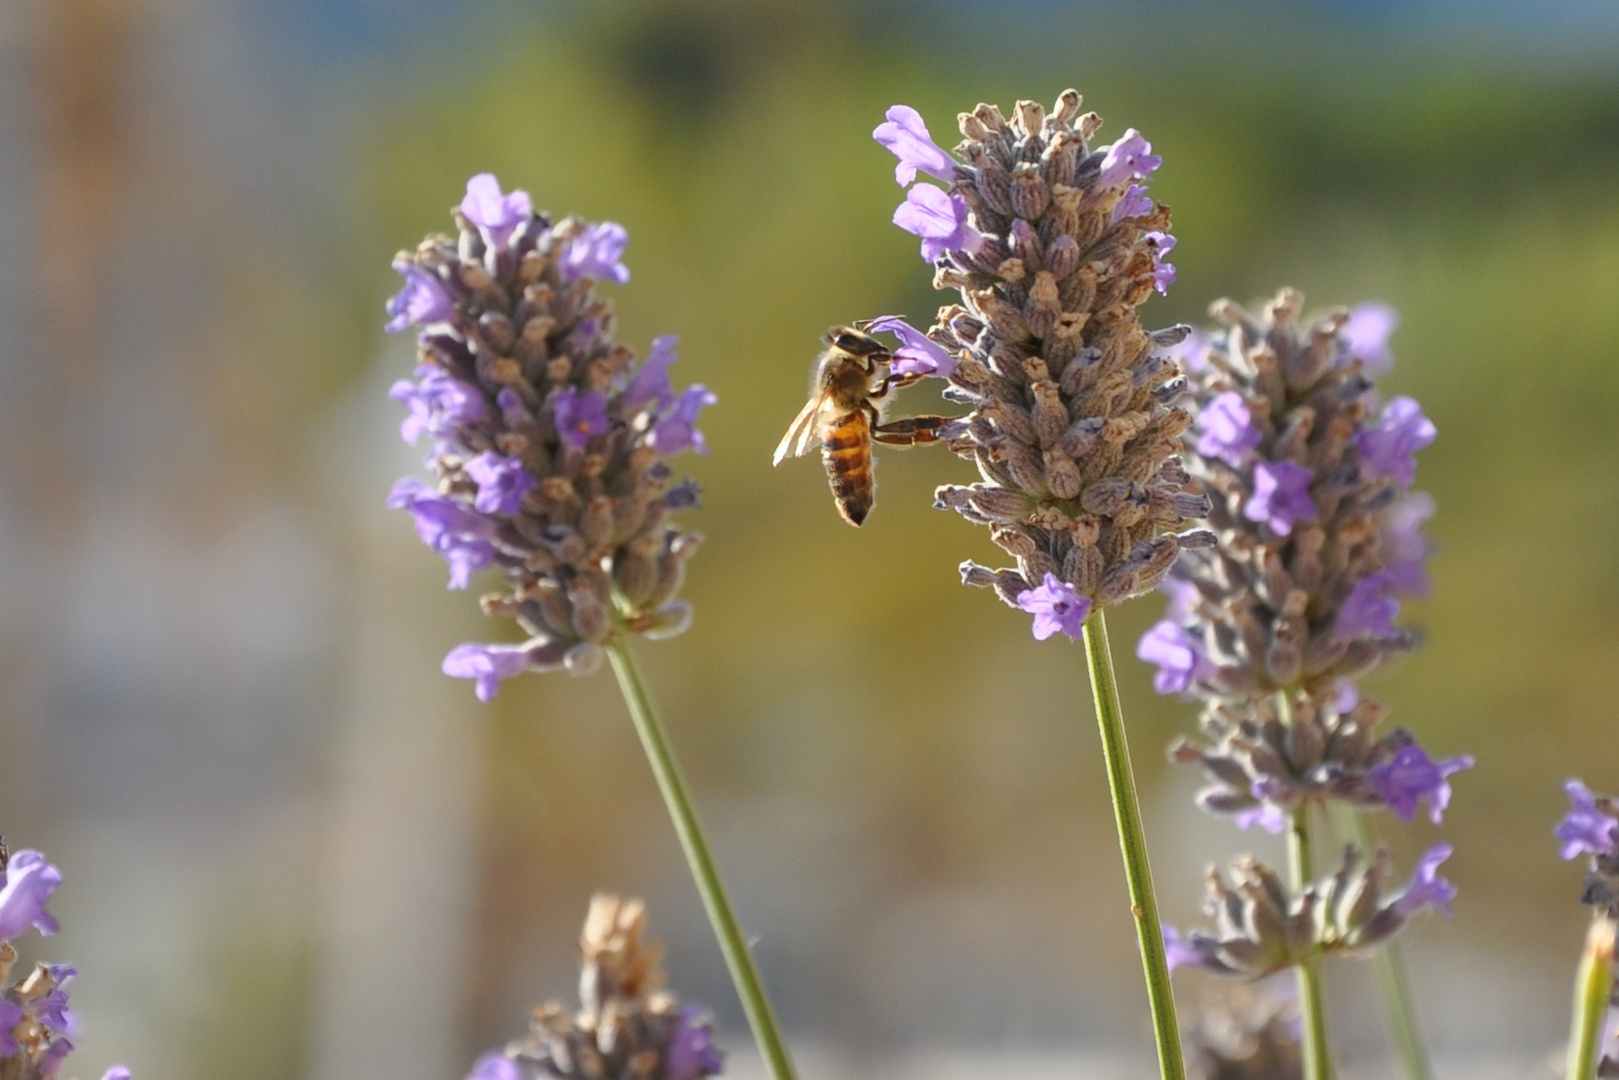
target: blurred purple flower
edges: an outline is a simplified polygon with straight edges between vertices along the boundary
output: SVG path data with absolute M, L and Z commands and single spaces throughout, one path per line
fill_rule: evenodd
M 1209 669 L 1209 662 L 1187 631 L 1176 623 L 1166 619 L 1154 624 L 1139 641 L 1136 654 L 1139 659 L 1157 665 L 1159 670 L 1154 677 L 1154 688 L 1160 694 L 1183 693 Z
M 677 356 L 675 349 L 679 339 L 674 335 L 662 335 L 653 340 L 649 353 L 626 385 L 619 399 L 624 416 L 646 403 L 653 402 L 659 411 L 674 404 L 676 398 L 668 373 Z
M 1171 971 L 1183 966 L 1190 967 L 1200 966 L 1203 959 L 1202 953 L 1185 938 L 1172 923 L 1164 922 L 1161 927 L 1168 967 Z
M 454 436 L 459 428 L 483 419 L 487 412 L 485 399 L 478 388 L 453 377 L 440 369 L 424 365 L 416 370 L 420 381 L 399 380 L 389 389 L 389 397 L 408 406 L 409 414 L 401 424 L 401 437 L 413 446 L 423 433 L 438 437 Z
M 702 1019 L 702 1012 L 696 1005 L 687 1005 L 682 1009 L 664 1052 L 664 1080 L 696 1080 L 700 1077 L 715 1076 L 722 1072 L 724 1064 L 723 1054 L 713 1043 L 712 1025 Z
M 1208 367 L 1206 356 L 1209 340 L 1203 333 L 1194 328 L 1185 338 L 1175 345 L 1164 348 L 1162 354 L 1175 361 L 1185 372 L 1196 372 L 1204 370 Z
M 557 392 L 553 399 L 553 415 L 559 438 L 566 447 L 573 450 L 583 450 L 591 438 L 605 433 L 609 426 L 606 413 L 607 399 L 602 393 L 593 391 L 582 395 L 570 384 Z
M 620 224 L 613 222 L 604 222 L 590 226 L 573 238 L 561 260 L 562 275 L 565 281 L 573 282 L 585 276 L 601 279 L 610 279 L 622 285 L 630 279 L 630 273 L 620 260 L 628 242 L 627 230 Z
M 479 489 L 474 499 L 474 508 L 481 513 L 511 515 L 519 512 L 523 495 L 534 486 L 534 482 L 517 459 L 503 456 L 492 451 L 488 451 L 467 462 L 465 469 L 466 475 L 477 484 Z
M 493 249 L 504 250 L 516 228 L 533 215 L 530 199 L 526 192 L 519 190 L 504 195 L 494 174 L 484 173 L 472 177 L 468 182 L 465 195 L 460 206 L 463 216 L 480 231 L 486 243 Z
M 1235 467 L 1240 467 L 1247 459 L 1250 453 L 1262 440 L 1262 433 L 1254 426 L 1249 408 L 1240 394 L 1234 391 L 1227 391 L 1216 395 L 1198 415 L 1197 423 L 1203 433 L 1196 444 L 1197 452 L 1205 457 L 1218 458 Z
M 1351 307 L 1348 319 L 1339 334 L 1347 344 L 1349 357 L 1360 359 L 1367 374 L 1373 376 L 1384 374 L 1393 365 L 1393 356 L 1388 346 L 1388 339 L 1399 326 L 1400 319 L 1397 311 L 1389 305 L 1377 302 L 1369 302 Z
M 1611 855 L 1615 853 L 1615 831 L 1619 826 L 1619 820 L 1597 807 L 1592 794 L 1578 778 L 1566 781 L 1564 787 L 1573 807 L 1554 831 L 1555 838 L 1563 842 L 1561 858 L 1572 859 L 1582 854 Z
M 1364 637 L 1390 639 L 1399 636 L 1399 631 L 1392 621 L 1399 615 L 1400 603 L 1387 593 L 1391 583 L 1385 573 L 1374 573 L 1358 581 L 1339 608 L 1332 634 L 1341 641 L 1351 641 Z
M 896 374 L 918 373 L 947 379 L 954 370 L 955 360 L 943 347 L 934 342 L 924 333 L 897 316 L 881 316 L 870 321 L 866 327 L 870 332 L 891 334 L 901 340 L 902 345 L 893 351 L 894 362 L 890 370 Z
M 1106 148 L 1097 183 L 1103 187 L 1112 187 L 1130 180 L 1144 178 L 1162 165 L 1162 158 L 1151 154 L 1151 146 L 1136 129 L 1130 127 L 1118 141 Z
M 496 402 L 503 420 L 509 428 L 520 430 L 532 422 L 532 415 L 518 392 L 509 387 L 504 387 L 497 393 Z
M 1060 631 L 1073 640 L 1082 636 L 1084 622 L 1091 610 L 1092 600 L 1078 594 L 1071 586 L 1048 571 L 1041 586 L 1018 593 L 1017 606 L 1024 611 L 1035 615 L 1032 632 L 1036 640 L 1046 640 Z
M 1131 184 L 1114 208 L 1111 220 L 1116 223 L 1127 218 L 1143 216 L 1151 212 L 1154 204 L 1152 199 L 1146 196 L 1146 186 L 1139 184 Z
M 1473 767 L 1474 759 L 1467 754 L 1434 761 L 1422 747 L 1412 743 L 1401 748 L 1390 760 L 1367 771 L 1366 780 L 1369 787 L 1380 796 L 1396 816 L 1407 822 L 1414 821 L 1420 802 L 1428 802 L 1430 821 L 1439 825 L 1452 793 L 1447 778 L 1456 772 Z
M 425 545 L 443 555 L 451 569 L 449 588 L 466 589 L 472 573 L 493 563 L 493 546 L 489 541 L 495 531 L 494 523 L 471 508 L 441 494 L 418 478 L 408 477 L 397 482 L 391 492 L 387 504 L 390 508 L 408 509 L 414 516 L 419 537 Z
M 920 114 L 912 107 L 896 104 L 886 111 L 886 121 L 873 130 L 873 138 L 899 158 L 895 171 L 896 181 L 902 186 L 911 184 L 919 170 L 947 183 L 954 181 L 955 160 L 934 143 Z
M 1436 428 L 1422 412 L 1417 402 L 1410 397 L 1402 396 L 1387 402 L 1376 425 L 1360 432 L 1356 443 L 1361 459 L 1361 469 L 1369 476 L 1395 479 L 1404 490 L 1413 482 L 1416 469 L 1414 454 L 1432 443 L 1436 437 Z
M 1313 470 L 1286 460 L 1275 462 L 1260 462 L 1254 466 L 1254 490 L 1242 511 L 1249 520 L 1267 523 L 1272 531 L 1281 536 L 1289 535 L 1295 522 L 1316 518 L 1318 511 L 1309 493 Z
M 480 701 L 488 702 L 498 694 L 499 682 L 522 673 L 529 665 L 528 645 L 465 643 L 454 648 L 442 661 L 442 671 L 446 676 L 475 679 L 475 693 Z
M 1434 907 L 1446 914 L 1451 914 L 1451 904 L 1457 894 L 1456 886 L 1438 875 L 1438 867 L 1454 852 L 1451 844 L 1439 844 L 1429 850 L 1421 859 L 1410 883 L 1403 894 L 1389 906 L 1402 918 L 1409 918 L 1424 907 Z
M 1288 811 L 1273 800 L 1275 783 L 1263 778 L 1251 784 L 1251 793 L 1259 802 L 1256 806 L 1236 812 L 1234 822 L 1239 828 L 1246 829 L 1257 826 L 1274 835 L 1280 835 L 1287 825 Z
M 409 325 L 422 326 L 431 323 L 453 319 L 455 312 L 453 302 L 443 285 L 437 278 L 408 260 L 402 258 L 394 260 L 393 267 L 406 281 L 401 291 L 387 302 L 386 311 L 391 317 L 384 329 L 390 333 L 397 332 Z
M 683 392 L 672 410 L 655 425 L 646 443 L 663 456 L 672 456 L 688 449 L 705 456 L 709 451 L 704 435 L 694 427 L 701 409 L 717 403 L 718 397 L 701 384 L 694 384 Z
M 1167 295 L 1167 288 L 1176 281 L 1176 268 L 1171 264 L 1162 261 L 1162 257 L 1175 247 L 1178 241 L 1174 236 L 1160 231 L 1152 231 L 1145 234 L 1143 238 L 1150 246 L 1153 265 L 1153 278 L 1155 288 L 1162 294 Z
M 57 921 L 46 911 L 46 905 L 62 879 L 59 870 L 47 862 L 42 854 L 32 849 L 23 849 L 11 855 L 4 874 L 4 885 L 0 887 L 0 940 L 9 940 L 19 936 L 32 926 L 46 936 L 58 931 Z
M 1386 566 L 1384 573 L 1391 591 L 1400 595 L 1423 597 L 1430 591 L 1430 580 L 1427 565 L 1431 547 L 1421 528 L 1436 512 L 1436 505 L 1432 496 L 1425 492 L 1412 492 L 1392 507 L 1386 520 L 1383 539 Z
M 61 1062 L 73 1048 L 73 1044 L 66 1038 L 58 1038 L 51 1042 L 38 1062 L 36 1066 L 39 1076 L 47 1080 L 53 1080 L 60 1068 Z
M 1158 586 L 1159 590 L 1167 596 L 1169 601 L 1165 615 L 1166 620 L 1177 623 L 1188 617 L 1195 609 L 1201 598 L 1201 594 L 1195 583 L 1183 578 L 1167 577 Z
M 522 1072 L 514 1060 L 503 1052 L 491 1051 L 478 1058 L 465 1080 L 522 1080 Z
M 21 1006 L 9 1000 L 0 999 L 0 1057 L 11 1057 L 19 1053 L 19 1048 L 12 1035 L 13 1029 L 25 1018 L 26 1012 Z
M 968 207 L 963 199 L 927 184 L 917 184 L 907 191 L 906 201 L 894 212 L 893 224 L 920 237 L 922 258 L 932 263 L 950 250 L 978 251 L 982 246 L 985 238 L 968 221 Z
M 108 1069 L 103 1075 L 102 1080 L 131 1080 L 131 1074 L 129 1069 L 125 1066 L 121 1064 L 115 1064 Z

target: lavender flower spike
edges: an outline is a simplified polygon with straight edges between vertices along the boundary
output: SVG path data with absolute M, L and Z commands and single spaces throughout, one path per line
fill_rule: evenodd
M 1561 857 L 1566 860 L 1573 859 L 1582 854 L 1609 856 L 1615 854 L 1615 832 L 1619 827 L 1619 818 L 1597 805 L 1597 800 L 1585 785 L 1577 779 L 1570 779 L 1563 785 L 1573 807 L 1553 833 L 1562 844 Z
M 893 374 L 919 374 L 948 379 L 955 367 L 955 358 L 941 346 L 929 338 L 924 333 L 897 316 L 880 316 L 866 323 L 866 330 L 875 333 L 891 333 L 902 341 L 901 347 L 893 351 L 894 360 L 890 369 Z
M 1071 639 L 1078 640 L 1083 636 L 1083 625 L 1092 607 L 1091 600 L 1078 594 L 1071 585 L 1062 581 L 1053 574 L 1047 573 L 1041 586 L 1021 592 L 1017 597 L 1017 607 L 1035 615 L 1032 632 L 1036 640 L 1046 640 L 1060 631 Z
M 4 884 L 0 888 L 0 940 L 10 940 L 19 936 L 32 926 L 45 936 L 57 933 L 58 924 L 45 907 L 62 879 L 60 871 L 46 861 L 42 854 L 32 849 L 23 849 L 12 854 L 5 867 Z
M 961 196 L 948 194 L 930 185 L 920 184 L 909 189 L 905 200 L 895 212 L 892 223 L 922 238 L 921 255 L 928 262 L 936 261 L 948 251 L 959 250 L 970 253 L 980 250 L 984 242 L 983 236 L 969 221 L 968 207 Z
M 873 138 L 899 158 L 895 171 L 896 182 L 902 186 L 910 185 L 919 170 L 947 183 L 954 181 L 955 162 L 948 153 L 934 143 L 920 114 L 908 105 L 894 105 L 886 112 L 886 121 L 873 130 Z
M 1461 755 L 1435 761 L 1418 744 L 1412 743 L 1403 747 L 1388 761 L 1367 771 L 1367 785 L 1381 797 L 1395 815 L 1407 822 L 1414 820 L 1420 802 L 1428 803 L 1430 821 L 1439 825 L 1452 793 L 1447 777 L 1456 772 L 1473 767 L 1474 759 L 1469 755 Z
M 606 222 L 587 228 L 572 240 L 562 259 L 562 279 L 571 282 L 586 277 L 608 280 L 621 284 L 628 283 L 630 273 L 620 260 L 628 241 L 627 230 L 618 223 Z
M 466 193 L 460 205 L 462 216 L 479 230 L 485 243 L 494 250 L 505 250 L 516 228 L 531 217 L 532 211 L 529 195 L 521 190 L 504 195 L 494 174 L 484 173 L 475 176 L 468 181 Z

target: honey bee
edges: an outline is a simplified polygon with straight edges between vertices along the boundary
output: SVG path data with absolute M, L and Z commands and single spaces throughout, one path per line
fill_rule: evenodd
M 803 456 L 815 440 L 821 443 L 823 461 L 837 509 L 850 525 L 861 526 L 874 504 L 872 441 L 904 446 L 937 441 L 949 416 L 920 416 L 883 423 L 880 409 L 890 391 L 910 385 L 924 376 L 918 373 L 894 375 L 886 372 L 894 357 L 880 341 L 856 327 L 835 326 L 822 339 L 828 347 L 818 356 L 809 400 L 792 423 L 772 457 L 776 466 L 789 454 Z

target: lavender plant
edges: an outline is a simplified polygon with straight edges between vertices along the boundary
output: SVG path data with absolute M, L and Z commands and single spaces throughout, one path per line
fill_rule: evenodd
M 504 194 L 492 174 L 469 180 L 465 198 L 454 211 L 457 235 L 432 235 L 393 262 L 406 284 L 387 304 L 390 332 L 415 327 L 418 347 L 416 379 L 397 382 L 389 393 L 410 409 L 400 433 L 411 444 L 428 435 L 432 483 L 411 476 L 396 483 L 388 504 L 412 512 L 420 538 L 450 564 L 450 588 L 467 588 L 475 572 L 495 570 L 501 587 L 480 598 L 485 613 L 513 618 L 529 637 L 520 644 L 462 644 L 444 658 L 445 674 L 473 679 L 479 700 L 493 698 L 501 681 L 527 671 L 595 672 L 605 655 L 614 669 L 747 1013 L 774 1080 L 790 1080 L 793 1070 L 763 985 L 712 856 L 674 755 L 629 647 L 630 637 L 662 638 L 687 629 L 692 608 L 675 597 L 701 537 L 674 524 L 670 515 L 697 505 L 697 485 L 675 478 L 668 460 L 686 451 L 708 452 L 696 419 L 716 397 L 699 383 L 676 393 L 670 380 L 676 340 L 660 336 L 642 362 L 616 339 L 613 307 L 595 291 L 601 281 L 627 282 L 624 227 L 569 217 L 555 224 L 521 190 Z
M 581 962 L 578 1010 L 568 1011 L 560 1002 L 551 1001 L 534 1010 L 527 1037 L 480 1057 L 466 1080 L 604 1080 L 699 1080 L 722 1073 L 723 1056 L 713 1043 L 712 1026 L 700 1006 L 681 1004 L 676 994 L 665 989 L 661 945 L 645 940 L 645 909 L 643 903 L 600 892 L 592 898 L 580 940 Z
M 1434 441 L 1435 429 L 1409 397 L 1381 402 L 1370 375 L 1387 366 L 1392 313 L 1381 305 L 1303 320 L 1303 296 L 1285 288 L 1258 316 L 1227 300 L 1211 307 L 1226 332 L 1189 341 L 1185 359 L 1198 420 L 1187 436 L 1186 469 L 1211 502 L 1208 519 L 1219 543 L 1185 552 L 1162 586 L 1171 599 L 1169 615 L 1142 638 L 1137 655 L 1157 665 L 1156 689 L 1201 700 L 1204 744 L 1182 740 L 1171 748 L 1172 760 L 1201 767 L 1210 782 L 1197 797 L 1204 810 L 1232 816 L 1238 825 L 1288 833 L 1289 883 L 1251 857 L 1238 862 L 1230 880 L 1210 870 L 1206 909 L 1216 925 L 1184 935 L 1166 927 L 1172 964 L 1253 979 L 1291 966 L 1298 979 L 1305 1076 L 1317 1080 L 1332 1074 L 1318 966 L 1326 954 L 1355 954 L 1386 943 L 1421 911 L 1448 910 L 1455 890 L 1437 871 L 1452 850 L 1442 843 L 1427 852 L 1407 886 L 1390 897 L 1391 860 L 1373 844 L 1356 813 L 1383 809 L 1408 822 L 1423 808 L 1437 824 L 1451 796 L 1449 776 L 1473 764 L 1466 755 L 1435 760 L 1406 730 L 1379 731 L 1387 707 L 1361 696 L 1353 680 L 1416 645 L 1416 636 L 1397 624 L 1401 598 L 1425 590 L 1427 545 L 1420 532 L 1433 501 L 1413 491 L 1416 452 Z M 1397 956 L 1385 951 L 1381 981 L 1406 1069 L 1414 1078 L 1428 1075 Z M 1330 805 L 1348 814 L 1343 854 L 1335 871 L 1318 877 L 1311 809 Z
M 12 942 L 32 928 L 44 935 L 56 934 L 59 925 L 46 907 L 63 876 L 40 852 L 25 848 L 9 855 L 0 841 L 0 988 L 0 1075 L 10 1080 L 54 1080 L 73 1045 L 70 1039 L 78 1030 L 77 1016 L 69 1006 L 68 986 L 78 973 L 67 965 L 38 963 L 28 973 L 13 981 L 12 972 L 20 957 Z M 129 1080 L 129 1070 L 120 1064 L 108 1069 L 101 1080 Z
M 873 135 L 899 158 L 895 179 L 909 190 L 893 221 L 920 238 L 922 257 L 934 265 L 934 287 L 956 292 L 959 302 L 942 307 L 926 334 L 892 315 L 870 325 L 900 338 L 894 369 L 947 379 L 946 397 L 972 409 L 943 431 L 952 452 L 976 464 L 979 483 L 939 487 L 935 503 L 983 527 L 1016 565 L 998 569 L 963 563 L 964 583 L 992 589 L 1005 603 L 1033 615 L 1033 636 L 1043 640 L 1058 634 L 1084 641 L 1163 1077 L 1183 1077 L 1184 1066 L 1146 845 L 1103 616 L 1105 606 L 1153 589 L 1183 553 L 1214 544 L 1213 532 L 1186 528 L 1210 509 L 1207 496 L 1189 491 L 1179 447 L 1192 416 L 1174 403 L 1186 385 L 1166 350 L 1186 337 L 1185 326 L 1149 334 L 1137 309 L 1175 281 L 1168 210 L 1147 196 L 1146 180 L 1162 163 L 1134 128 L 1108 147 L 1090 147 L 1102 118 L 1081 111 L 1080 94 L 1067 89 L 1049 113 L 1035 101 L 1019 101 L 1010 119 L 987 103 L 957 118 L 963 140 L 951 154 L 934 143 L 919 113 L 895 105 Z M 947 186 L 915 182 L 920 172 Z

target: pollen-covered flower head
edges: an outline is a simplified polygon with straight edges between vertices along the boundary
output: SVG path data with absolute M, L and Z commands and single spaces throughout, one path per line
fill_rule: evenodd
M 944 432 L 953 452 L 977 465 L 980 483 L 939 488 L 936 503 L 990 529 L 993 541 L 1017 561 L 1001 570 L 965 564 L 965 583 L 993 587 L 1005 602 L 1035 614 L 1040 636 L 1077 627 L 1073 614 L 1151 589 L 1161 580 L 1183 546 L 1212 540 L 1207 533 L 1175 534 L 1205 511 L 1205 499 L 1188 493 L 1177 450 L 1191 418 L 1172 404 L 1183 384 L 1165 351 L 1183 338 L 1184 328 L 1151 335 L 1141 327 L 1136 308 L 1172 281 L 1168 210 L 1147 198 L 1145 181 L 1161 161 L 1133 129 L 1111 146 L 1091 147 L 1101 118 L 1080 112 L 1081 97 L 1070 89 L 1049 112 L 1036 102 L 1020 101 L 1009 120 L 993 105 L 982 105 L 958 118 L 963 140 L 951 155 L 935 145 L 916 112 L 896 106 L 876 137 L 901 159 L 897 179 L 914 185 L 894 221 L 921 237 L 939 289 L 956 291 L 960 301 L 942 308 L 924 339 L 939 353 L 914 369 L 948 379 L 947 398 L 972 410 Z M 942 189 L 917 176 L 918 172 L 945 181 Z
M 535 1009 L 527 1038 L 479 1058 L 467 1080 L 600 1080 L 604 1077 L 632 1077 L 638 1080 L 701 1080 L 723 1071 L 723 1056 L 714 1043 L 712 1024 L 701 1007 L 680 1004 L 678 996 L 664 988 L 661 945 L 645 940 L 645 905 L 604 893 L 593 896 L 580 943 L 582 961 L 578 1010 L 569 1011 L 555 1000 Z
M 395 261 L 406 287 L 389 305 L 390 329 L 417 328 L 419 361 L 414 380 L 400 380 L 389 393 L 409 409 L 401 434 L 413 444 L 427 434 L 432 483 L 409 477 L 395 486 L 389 504 L 412 512 L 422 540 L 449 563 L 451 588 L 467 588 L 475 574 L 493 568 L 501 587 L 481 598 L 485 612 L 513 617 L 531 637 L 521 644 L 464 644 L 445 657 L 445 673 L 475 680 L 479 698 L 489 700 L 502 680 L 525 671 L 565 667 L 579 675 L 599 666 L 602 645 L 618 633 L 674 634 L 688 625 L 690 611 L 675 595 L 700 537 L 675 527 L 669 515 L 695 503 L 695 486 L 677 481 L 667 460 L 687 450 L 707 452 L 697 415 L 716 398 L 700 385 L 677 394 L 669 381 L 675 338 L 658 338 L 645 362 L 616 340 L 612 303 L 595 293 L 598 280 L 627 281 L 622 257 L 628 237 L 621 225 L 568 218 L 554 225 L 522 192 L 504 193 L 492 175 L 474 177 L 456 214 L 457 236 L 433 235 Z
M 1175 621 L 1201 661 L 1194 684 L 1175 688 L 1238 701 L 1286 689 L 1330 696 L 1334 681 L 1359 675 L 1416 643 L 1414 635 L 1399 625 L 1400 597 L 1426 589 L 1421 522 L 1433 511 L 1431 498 L 1409 490 L 1416 473 L 1415 453 L 1433 441 L 1435 429 L 1410 397 L 1380 403 L 1366 370 L 1367 335 L 1350 336 L 1351 315 L 1341 308 L 1312 321 L 1302 320 L 1303 296 L 1284 289 L 1257 316 L 1226 300 L 1212 307 L 1226 331 L 1208 338 L 1199 361 L 1189 364 L 1190 397 L 1198 405 L 1198 431 L 1187 438 L 1186 467 L 1211 504 L 1208 522 L 1220 539 L 1216 547 L 1188 552 L 1170 574 L 1195 600 L 1180 604 Z

